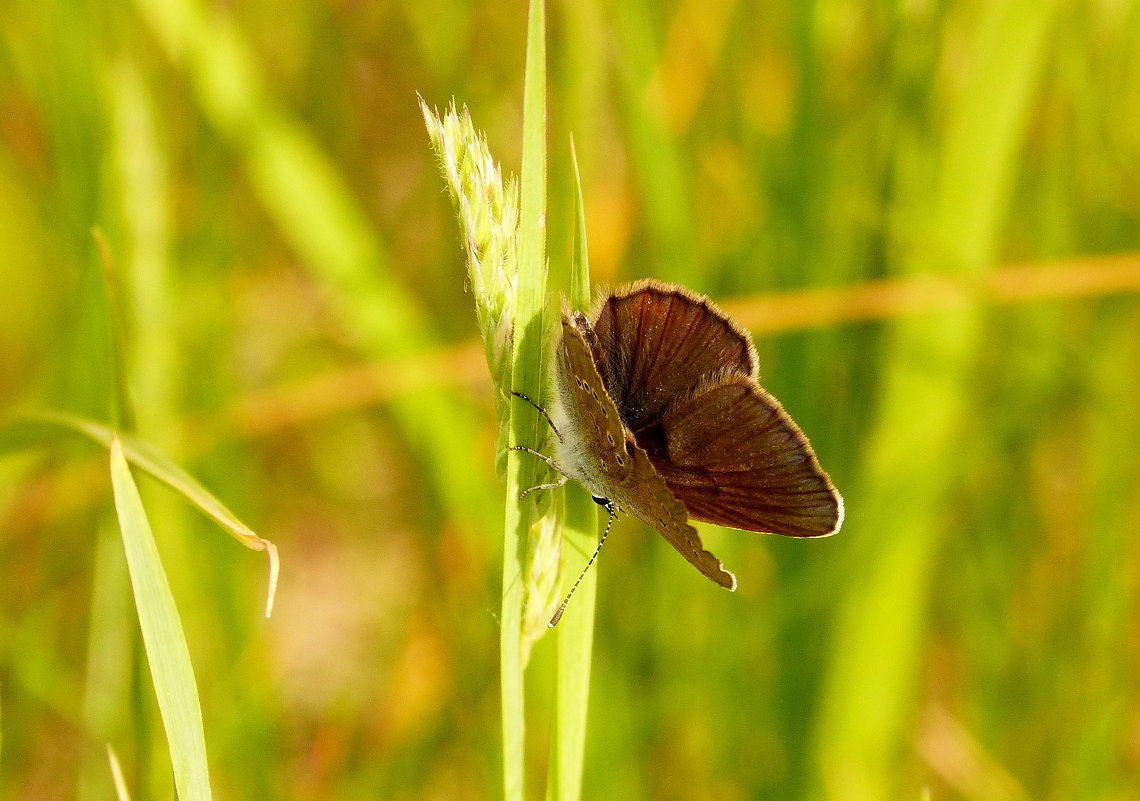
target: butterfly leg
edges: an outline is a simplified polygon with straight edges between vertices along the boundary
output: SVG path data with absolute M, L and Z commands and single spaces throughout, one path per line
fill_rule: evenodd
M 529 488 L 520 493 L 519 498 L 520 500 L 530 493 L 541 490 L 550 489 L 555 489 L 563 486 L 570 480 L 563 475 L 558 481 L 554 482 L 537 485 Z
M 520 500 L 528 494 L 535 491 L 547 489 L 556 489 L 566 484 L 570 478 L 560 466 L 549 457 L 536 450 L 523 446 L 511 446 L 507 449 L 527 453 L 540 459 L 550 466 L 552 469 L 560 475 L 559 480 L 555 482 L 537 485 L 524 490 L 519 496 Z
M 551 429 L 559 439 L 559 441 L 563 441 L 563 437 L 549 415 L 545 408 L 544 408 L 527 396 L 512 390 L 511 395 L 518 397 L 533 407 L 545 418 Z

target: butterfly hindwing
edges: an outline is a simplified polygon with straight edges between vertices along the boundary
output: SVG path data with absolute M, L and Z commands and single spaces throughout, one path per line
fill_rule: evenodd
M 640 439 L 657 471 L 692 518 L 735 528 L 800 537 L 826 536 L 837 531 L 843 517 L 842 500 L 818 463 L 809 442 L 778 402 L 747 376 L 731 375 L 712 381 L 675 404 L 659 421 L 641 433 Z
M 623 500 L 614 500 L 619 506 L 625 508 L 662 536 L 683 556 L 704 575 L 717 584 L 731 591 L 736 590 L 736 576 L 723 568 L 722 562 L 714 555 L 705 549 L 696 529 L 688 523 L 689 516 L 684 505 L 676 498 L 653 466 L 644 450 L 634 444 L 631 450 L 634 468 L 631 475 L 630 489 L 637 491 Z

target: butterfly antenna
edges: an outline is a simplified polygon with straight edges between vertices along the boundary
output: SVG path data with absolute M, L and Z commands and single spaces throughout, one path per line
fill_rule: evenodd
M 603 534 L 595 550 L 580 575 L 548 624 L 548 628 L 553 628 L 560 620 L 572 596 L 597 557 L 609 533 L 616 515 L 617 507 L 612 501 L 606 500 L 604 505 L 609 513 L 609 518 Z

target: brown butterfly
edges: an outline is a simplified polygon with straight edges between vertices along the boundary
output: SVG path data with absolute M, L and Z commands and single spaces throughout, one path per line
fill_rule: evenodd
M 659 533 L 706 577 L 731 591 L 737 580 L 703 545 L 689 518 L 734 528 L 797 537 L 822 537 L 837 533 L 843 520 L 843 500 L 819 464 L 808 441 L 780 404 L 757 383 L 758 361 L 750 335 L 709 300 L 685 288 L 647 279 L 620 288 L 604 298 L 590 318 L 564 308 L 555 368 L 555 405 L 549 418 L 560 440 L 556 460 L 548 460 L 566 477 L 580 481 L 613 516 L 617 509 L 628 511 Z M 550 625 L 561 617 L 565 600 Z

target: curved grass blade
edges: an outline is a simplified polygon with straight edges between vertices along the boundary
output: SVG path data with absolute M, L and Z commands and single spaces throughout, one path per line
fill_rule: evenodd
M 247 548 L 267 552 L 270 574 L 265 617 L 271 616 L 279 573 L 279 562 L 276 546 L 270 541 L 259 536 L 243 523 L 219 500 L 188 473 L 142 440 L 121 434 L 106 426 L 88 419 L 60 412 L 40 412 L 0 426 L 0 451 L 12 449 L 49 438 L 51 433 L 42 429 L 63 428 L 82 435 L 109 448 L 117 436 L 126 460 L 177 492 Z
M 110 443 L 110 471 L 116 506 L 138 617 L 159 707 L 167 737 L 177 793 L 180 801 L 208 801 L 211 797 L 202 716 L 188 648 L 174 601 L 141 500 L 124 456 L 124 450 L 118 438 L 113 436 Z

